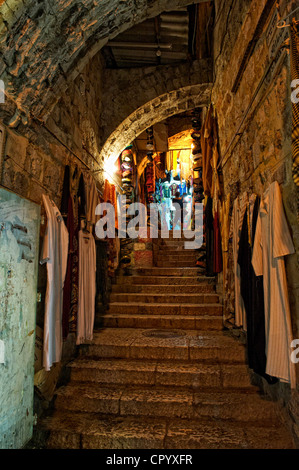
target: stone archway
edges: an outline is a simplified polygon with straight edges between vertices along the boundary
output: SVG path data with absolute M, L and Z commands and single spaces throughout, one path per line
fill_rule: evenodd
M 174 115 L 190 110 L 197 107 L 207 106 L 210 102 L 212 84 L 200 84 L 182 88 L 157 97 L 137 109 L 124 120 L 110 135 L 107 139 L 100 153 L 99 161 L 105 161 L 105 165 L 109 165 L 114 163 L 123 149 L 129 144 L 146 129 L 154 124 Z
M 45 0 L 38 2 L 31 0 L 24 2 L 20 0 L 0 1 L 0 40 L 2 56 L 0 63 L 0 78 L 5 81 L 7 95 L 13 103 L 19 114 L 27 116 L 31 114 L 40 119 L 50 112 L 59 98 L 70 82 L 75 79 L 89 61 L 108 41 L 135 24 L 157 15 L 168 10 L 187 6 L 192 3 L 199 3 L 206 0 L 173 0 L 170 7 L 169 0 L 130 0 L 126 2 L 111 1 L 107 2 L 90 0 L 61 0 L 57 1 Z

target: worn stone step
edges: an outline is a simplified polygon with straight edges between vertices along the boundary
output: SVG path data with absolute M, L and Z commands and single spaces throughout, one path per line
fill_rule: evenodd
M 56 412 L 52 416 L 44 419 L 39 425 L 45 434 L 50 433 L 47 443 L 48 449 L 163 449 L 291 449 L 295 448 L 294 443 L 288 431 L 281 425 L 273 424 L 265 422 L 263 427 L 237 422 L 233 423 L 219 420 L 193 420 L 177 418 L 160 418 L 105 416 L 92 413 Z
M 193 268 L 192 267 L 196 266 L 196 260 L 180 260 L 166 261 L 162 259 L 156 262 L 156 266 L 158 267 L 165 268 L 187 267 Z
M 125 328 L 111 329 L 107 328 L 101 330 L 95 331 L 92 344 L 85 346 L 81 346 L 80 354 L 85 357 L 89 356 L 95 358 L 116 358 L 162 360 L 177 360 L 214 362 L 231 363 L 245 363 L 246 355 L 245 346 L 229 336 L 217 331 L 177 330 L 163 330 L 133 329 Z
M 175 252 L 172 254 L 164 250 L 162 250 L 158 252 L 157 257 L 159 260 L 168 261 L 183 261 L 187 260 L 188 261 L 192 261 L 197 260 L 198 256 L 199 255 L 194 254 L 190 254 L 185 252 Z
M 169 297 L 169 294 L 198 294 L 213 293 L 215 290 L 215 286 L 212 284 L 199 283 L 192 285 L 153 285 L 147 284 L 143 285 L 133 284 L 114 284 L 112 287 L 112 293 L 137 293 L 160 294 L 167 294 Z
M 164 246 L 158 248 L 158 255 L 161 256 L 165 256 L 169 257 L 174 256 L 179 258 L 182 257 L 198 257 L 202 254 L 197 250 L 177 249 L 173 249 L 173 247 L 169 247 L 171 248 Z
M 186 315 L 149 314 L 129 313 L 125 314 L 115 313 L 107 313 L 98 320 L 98 325 L 102 327 L 111 328 L 147 328 L 186 329 L 211 330 L 222 330 L 223 326 L 223 320 L 222 316 L 212 315 Z
M 108 314 L 122 314 L 157 315 L 190 316 L 188 315 L 197 316 L 202 316 L 206 315 L 213 316 L 218 316 L 222 314 L 223 308 L 221 304 L 215 303 L 184 303 L 181 295 L 181 303 L 163 303 L 163 300 L 159 303 L 155 303 L 155 299 L 158 299 L 159 296 L 152 296 L 148 295 L 147 297 L 149 300 L 142 303 L 142 302 L 135 298 L 136 302 L 125 300 L 121 302 L 111 302 L 109 308 Z M 184 296 L 184 302 L 188 299 Z M 128 296 L 131 294 L 123 294 Z M 153 302 L 149 302 L 150 298 Z M 214 301 L 214 298 L 210 299 Z
M 100 360 L 84 359 L 79 358 L 70 363 L 71 377 L 71 382 L 85 382 L 107 384 L 138 385 L 179 387 L 186 387 L 194 389 L 217 388 L 222 390 L 227 389 L 256 389 L 251 385 L 251 381 L 247 366 L 239 364 L 214 364 L 204 363 L 204 364 L 184 362 L 166 361 L 161 362 L 152 360 L 145 361 L 129 359 L 104 359 Z
M 115 302 L 120 303 L 125 302 L 131 304 L 131 303 L 146 304 L 160 304 L 165 303 L 166 307 L 169 304 L 211 304 L 219 304 L 219 296 L 216 294 L 201 294 L 197 293 L 193 294 L 189 293 L 188 294 L 184 294 L 173 292 L 170 296 L 169 293 L 152 294 L 150 293 L 112 293 L 110 297 L 111 307 Z
M 135 275 L 144 276 L 161 276 L 186 277 L 186 276 L 190 277 L 194 276 L 198 277 L 198 275 L 199 269 L 195 267 L 179 267 L 175 268 L 175 267 L 171 268 L 165 267 L 151 267 L 149 268 L 139 268 L 135 269 Z
M 127 284 L 134 285 L 136 284 L 141 285 L 168 285 L 172 286 L 177 285 L 194 285 L 198 286 L 200 285 L 207 284 L 215 286 L 215 278 L 213 277 L 209 278 L 205 276 L 199 276 L 196 274 L 192 276 L 183 276 L 151 275 L 147 275 L 119 276 L 115 283 L 123 285 Z
M 76 383 L 61 387 L 56 392 L 55 408 L 59 410 L 120 415 L 125 416 L 148 416 L 199 419 L 205 418 L 244 421 L 262 425 L 266 421 L 278 422 L 274 403 L 266 400 L 258 394 L 248 391 L 213 391 L 203 392 L 190 389 L 174 389 L 167 387 L 129 387 L 125 386 L 111 387 L 105 387 L 95 383 L 91 388 L 89 383 Z

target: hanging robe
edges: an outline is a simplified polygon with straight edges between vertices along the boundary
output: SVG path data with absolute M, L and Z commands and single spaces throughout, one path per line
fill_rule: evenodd
M 265 319 L 266 343 L 266 355 L 267 359 L 266 374 L 279 378 L 282 382 L 290 383 L 292 388 L 296 388 L 295 365 L 291 361 L 291 346 L 292 338 L 291 319 L 284 256 L 295 252 L 285 216 L 279 184 L 274 181 L 263 196 L 258 216 L 252 259 L 252 264 L 257 276 L 263 275 Z
M 60 212 L 52 200 L 51 201 L 48 196 L 44 195 L 42 197 L 47 216 L 47 226 L 43 244 L 40 264 L 47 263 L 47 285 L 45 303 L 44 334 L 43 353 L 43 365 L 46 371 L 49 371 L 53 363 L 60 362 L 62 351 L 62 319 L 63 297 L 63 290 L 67 266 L 68 248 L 68 232 Z

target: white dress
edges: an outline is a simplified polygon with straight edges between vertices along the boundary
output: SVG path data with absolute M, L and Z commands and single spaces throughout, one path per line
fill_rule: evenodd
M 93 235 L 80 229 L 79 234 L 79 285 L 78 308 L 77 339 L 77 345 L 93 340 L 93 333 L 95 313 L 96 278 L 96 250 L 95 241 Z
M 40 263 L 42 264 L 47 263 L 47 285 L 45 303 L 44 334 L 43 355 L 43 365 L 46 371 L 49 371 L 53 363 L 60 362 L 62 350 L 62 318 L 63 290 L 67 264 L 69 239 L 68 232 L 60 212 L 52 200 L 50 200 L 48 196 L 44 195 L 42 197 L 47 216 L 47 226 L 45 236 L 43 242 L 42 253 Z
M 275 181 L 265 193 L 261 202 L 256 229 L 252 261 L 253 267 L 257 276 L 263 275 L 265 315 L 266 347 L 267 362 L 266 367 L 266 373 L 279 379 L 283 382 L 289 382 L 292 388 L 296 387 L 295 366 L 291 361 L 292 350 L 291 345 L 292 340 L 291 317 L 290 313 L 284 256 L 295 252 L 285 216 L 279 184 Z

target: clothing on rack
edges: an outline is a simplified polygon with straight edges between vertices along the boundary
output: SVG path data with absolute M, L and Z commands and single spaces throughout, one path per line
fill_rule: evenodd
M 87 231 L 81 230 L 79 232 L 79 296 L 78 313 L 77 336 L 76 345 L 82 344 L 93 339 L 93 332 L 95 312 L 96 279 L 96 250 L 95 241 L 93 235 Z
M 263 276 L 256 276 L 251 262 L 252 256 L 252 248 L 251 239 L 254 244 L 256 226 L 260 203 L 260 198 L 253 194 L 249 199 L 249 205 L 245 212 L 239 245 L 238 263 L 240 267 L 241 285 L 241 294 L 245 305 L 247 326 L 247 352 L 249 368 L 266 379 L 271 384 L 275 382 L 274 378 L 267 375 L 266 372 L 265 320 L 264 309 Z
M 47 218 L 47 226 L 43 244 L 40 264 L 47 263 L 47 283 L 45 303 L 44 332 L 43 357 L 43 365 L 46 371 L 49 371 L 53 363 L 60 362 L 62 350 L 62 318 L 63 296 L 63 290 L 67 266 L 68 248 L 69 241 L 68 232 L 60 212 L 53 201 L 47 196 L 43 194 L 42 199 L 45 207 Z
M 266 374 L 279 378 L 282 382 L 289 382 L 292 388 L 296 388 L 295 366 L 291 359 L 292 330 L 284 256 L 295 252 L 285 215 L 279 184 L 274 181 L 263 195 L 258 216 L 253 250 L 252 263 L 256 276 L 263 276 L 266 342 L 266 355 L 267 359 Z

